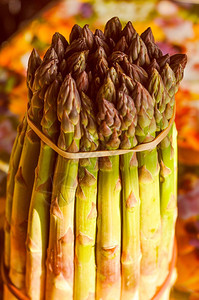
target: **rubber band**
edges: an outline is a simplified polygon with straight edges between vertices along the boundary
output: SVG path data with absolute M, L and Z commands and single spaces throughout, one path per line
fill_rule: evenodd
M 73 153 L 65 151 L 61 149 L 48 138 L 44 133 L 40 131 L 34 123 L 29 119 L 28 114 L 27 116 L 27 120 L 28 124 L 32 130 L 36 133 L 41 140 L 50 147 L 61 156 L 68 159 L 78 159 L 85 158 L 100 157 L 113 156 L 120 155 L 132 152 L 140 152 L 154 149 L 168 134 L 170 130 L 175 119 L 176 106 L 174 106 L 174 109 L 172 117 L 169 122 L 168 127 L 161 132 L 153 141 L 146 143 L 138 145 L 135 147 L 131 149 L 123 149 L 111 150 L 87 152 L 81 152 Z
M 173 252 L 171 261 L 169 265 L 169 272 L 167 276 L 162 285 L 158 288 L 156 293 L 155 294 L 151 299 L 152 300 L 158 300 L 161 298 L 168 287 L 171 281 L 171 279 L 175 266 L 177 255 L 177 244 L 175 238 L 174 241 Z M 3 254 L 2 256 L 1 267 L 1 271 L 3 282 L 11 293 L 13 295 L 20 300 L 29 300 L 31 299 L 20 290 L 15 287 L 12 283 L 9 278 L 8 273 L 4 265 L 3 260 Z

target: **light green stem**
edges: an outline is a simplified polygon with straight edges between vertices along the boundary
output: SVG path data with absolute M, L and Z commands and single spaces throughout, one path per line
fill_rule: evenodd
M 128 153 L 120 157 L 120 166 L 122 182 L 122 206 L 123 210 L 122 229 L 122 257 L 121 261 L 122 265 L 122 292 L 121 299 L 127 300 L 128 299 L 137 299 L 138 295 L 139 282 L 140 274 L 140 259 L 141 255 L 140 248 L 140 207 L 139 190 L 138 169 L 138 165 L 136 155 L 136 153 Z
M 25 116 L 23 121 L 22 122 L 18 127 L 18 131 L 12 150 L 12 154 L 11 152 L 9 167 L 7 181 L 6 194 L 6 198 L 5 219 L 5 231 L 4 252 L 4 262 L 6 267 L 9 268 L 10 264 L 10 237 L 11 217 L 12 213 L 13 197 L 15 182 L 15 176 L 17 172 L 21 156 L 24 140 L 27 125 L 26 116 Z
M 141 272 L 140 295 L 140 299 L 146 300 L 151 298 L 155 294 L 157 277 L 158 275 L 158 261 L 161 236 L 161 227 L 160 204 L 159 181 L 159 169 L 158 156 L 156 148 L 150 151 L 144 151 L 138 154 L 139 168 L 139 186 L 141 206 L 140 207 L 140 214 L 141 250 L 142 254 L 141 263 Z
M 74 299 L 78 300 L 95 299 L 95 286 L 96 276 L 95 253 L 96 222 L 96 215 L 97 217 L 96 209 L 97 187 L 98 159 L 96 158 L 89 159 L 81 159 L 79 169 L 79 184 L 77 189 L 76 198 L 76 214 L 75 218 L 76 232 L 75 260 L 75 276 Z
M 97 230 L 97 280 L 96 299 L 116 300 L 120 299 L 121 287 L 120 262 L 121 240 L 121 208 L 120 197 L 121 185 L 119 171 L 119 156 L 113 156 L 111 157 L 100 158 L 98 186 L 98 207 Z
M 27 242 L 26 243 L 27 247 L 26 268 L 26 291 L 28 296 L 33 300 L 40 300 L 44 299 L 45 283 L 45 270 L 46 254 L 48 242 L 49 223 L 50 205 L 51 196 L 52 180 L 53 176 L 56 153 L 48 146 L 41 141 L 41 147 L 38 164 L 36 169 L 35 176 L 35 180 L 32 194 L 28 220 Z
M 58 155 L 53 181 L 53 188 L 50 212 L 50 225 L 49 242 L 47 260 L 47 270 L 46 293 L 46 299 L 50 300 L 59 299 L 59 300 L 66 299 L 73 300 L 73 290 L 74 268 L 74 216 L 75 196 L 77 185 L 78 164 L 78 160 L 68 160 Z
M 172 255 L 175 231 L 175 223 L 177 215 L 177 176 L 176 178 L 177 171 L 176 167 L 177 163 L 177 150 L 176 146 L 177 134 L 176 129 L 174 124 L 169 133 L 168 137 L 170 141 L 167 147 L 164 147 L 164 140 L 160 145 L 159 153 L 161 164 L 160 162 L 161 169 L 160 192 L 161 213 L 162 231 L 161 245 L 160 250 L 160 273 L 159 280 L 163 281 L 167 275 L 169 270 L 169 265 Z
M 17 173 L 15 177 L 15 185 L 13 199 L 12 215 L 11 226 L 11 244 L 10 267 L 10 271 L 9 275 L 12 282 L 17 288 L 21 289 L 25 289 L 25 278 L 26 256 L 26 239 L 27 231 L 28 215 L 30 202 L 34 180 L 35 173 L 35 169 L 37 165 L 40 147 L 40 140 L 36 134 L 28 126 L 25 137 L 24 144 L 19 165 Z

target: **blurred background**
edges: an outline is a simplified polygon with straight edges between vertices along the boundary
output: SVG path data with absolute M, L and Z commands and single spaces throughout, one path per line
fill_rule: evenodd
M 25 21 L 30 19 L 31 18 L 46 5 L 51 1 L 43 0 L 37 1 L 15 0 L 1 0 L 0 3 L 0 26 L 1 30 L 0 35 L 0 43 L 1 43 L 6 40 L 21 27 L 24 22 Z
M 27 96 L 27 91 L 25 78 L 28 58 L 34 46 L 42 57 L 51 42 L 51 38 L 56 30 L 68 38 L 72 26 L 77 23 L 81 26 L 88 23 L 91 29 L 99 28 L 103 29 L 103 25 L 110 17 L 119 16 L 124 26 L 127 21 L 131 20 L 137 32 L 141 34 L 147 27 L 151 27 L 157 42 L 163 53 L 186 53 L 188 57 L 188 62 L 185 72 L 185 76 L 180 89 L 176 96 L 177 108 L 176 121 L 178 132 L 179 160 L 178 208 L 179 212 L 176 231 L 178 247 L 177 274 L 177 280 L 170 299 L 190 300 L 199 299 L 199 1 L 195 0 L 170 1 L 166 0 L 131 1 L 97 0 L 66 0 L 58 1 L 36 0 L 32 1 L 22 0 L 0 0 L 0 139 L 0 228 L 3 233 L 3 219 L 5 200 L 6 175 L 8 167 L 9 158 L 16 133 L 16 129 L 26 110 Z M 0 234 L 0 245 L 2 245 L 3 234 Z

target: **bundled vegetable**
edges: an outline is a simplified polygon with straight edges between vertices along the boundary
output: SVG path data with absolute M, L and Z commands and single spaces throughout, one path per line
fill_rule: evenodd
M 175 123 L 172 125 L 175 112 L 175 94 L 183 77 L 183 73 L 186 63 L 186 55 L 180 54 L 171 56 L 163 54 L 156 44 L 150 27 L 139 36 L 130 21 L 123 29 L 119 19 L 115 17 L 107 22 L 104 32 L 98 29 L 92 34 L 87 24 L 82 28 L 76 24 L 72 29 L 68 43 L 64 37 L 58 33 L 53 36 L 51 45 L 42 61 L 34 49 L 30 57 L 27 74 L 28 96 L 28 111 L 19 129 L 11 157 L 7 189 L 4 263 L 9 273 L 9 277 L 13 285 L 33 300 L 52 300 L 73 299 L 77 300 L 96 299 L 108 300 L 117 299 L 134 299 L 147 300 L 153 297 L 168 275 L 174 240 L 176 212 L 177 155 Z M 164 136 L 155 144 L 150 144 L 160 135 L 164 130 Z M 140 152 L 127 151 L 142 144 Z M 79 155 L 65 157 L 64 152 Z M 128 150 L 120 156 L 119 150 Z M 43 140 L 45 135 L 52 143 Z M 31 123 L 37 127 L 36 133 Z

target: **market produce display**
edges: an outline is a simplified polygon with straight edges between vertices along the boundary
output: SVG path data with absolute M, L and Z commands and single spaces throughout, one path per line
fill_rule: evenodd
M 5 250 L 4 261 L 11 283 L 31 299 L 151 299 L 156 292 L 157 288 L 162 285 L 169 271 L 169 264 L 172 258 L 176 214 L 177 182 L 177 153 L 175 124 L 173 124 L 168 134 L 157 147 L 137 153 L 131 152 L 121 155 L 110 156 L 108 150 L 131 149 L 137 145 L 150 143 L 168 127 L 175 113 L 175 94 L 183 77 L 183 73 L 186 63 L 186 54 L 164 55 L 156 44 L 150 27 L 139 36 L 130 21 L 123 29 L 118 17 L 114 17 L 107 22 L 104 32 L 98 29 L 93 33 L 86 24 L 83 28 L 75 24 L 70 34 L 69 43 L 59 32 L 55 34 L 42 62 L 34 49 L 30 57 L 27 74 L 27 82 L 29 99 L 27 112 L 20 127 L 11 158 L 7 189 Z M 48 138 L 62 150 L 72 153 L 106 150 L 106 156 L 75 159 L 67 159 L 58 154 L 42 141 L 27 122 L 27 116 Z M 6 300 L 10 297 L 9 293 L 4 296 Z

